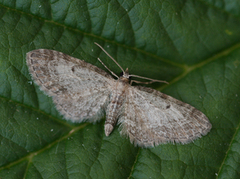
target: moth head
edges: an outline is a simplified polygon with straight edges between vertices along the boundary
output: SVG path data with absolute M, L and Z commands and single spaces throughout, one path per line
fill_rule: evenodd
M 124 71 L 126 72 L 123 71 L 120 76 L 126 78 L 130 79 L 130 77 L 129 73 L 128 68 Z
M 121 82 L 122 81 L 129 82 L 131 79 L 131 77 L 129 73 L 128 68 L 126 70 L 121 72 L 120 77 Z

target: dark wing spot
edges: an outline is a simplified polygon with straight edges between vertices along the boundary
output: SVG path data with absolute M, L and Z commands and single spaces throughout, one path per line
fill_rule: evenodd
M 72 69 L 71 69 L 73 73 L 75 72 L 75 68 L 73 66 Z
M 167 99 L 168 97 L 169 96 L 163 93 L 162 94 L 161 96 L 163 99 Z
M 169 109 L 171 105 L 167 105 L 166 108 L 167 109 Z

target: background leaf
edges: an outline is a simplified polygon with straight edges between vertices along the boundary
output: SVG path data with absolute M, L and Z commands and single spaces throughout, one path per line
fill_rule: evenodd
M 28 0 L 10 1 L 0 0 L 0 135 L 0 178 L 121 178 L 240 178 L 240 112 L 239 108 L 240 100 L 240 43 L 240 5 L 238 0 L 227 1 L 213 0 L 174 0 L 164 1 L 158 0 L 124 1 L 120 0 L 104 1 L 83 1 L 79 0 L 67 1 L 63 0 L 57 1 L 32 1 Z M 154 84 L 150 86 L 196 107 L 207 115 L 213 126 L 209 134 L 187 145 L 164 144 L 153 148 L 145 149 L 135 147 L 126 139 L 121 137 L 116 128 L 108 138 L 103 134 L 104 118 L 100 123 L 94 124 L 85 123 L 74 124 L 64 120 L 55 108 L 52 100 L 41 91 L 37 85 L 33 84 L 26 65 L 26 52 L 36 49 L 44 48 L 57 50 L 83 60 L 104 69 L 97 60 L 99 56 L 108 67 L 118 74 L 120 70 L 93 42 L 101 44 L 119 63 L 124 69 L 128 67 L 131 73 L 151 78 L 169 81 L 170 85 Z

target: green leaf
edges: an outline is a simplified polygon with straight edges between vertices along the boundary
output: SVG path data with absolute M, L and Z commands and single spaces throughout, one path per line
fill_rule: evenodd
M 0 128 L 0 178 L 121 178 L 240 178 L 240 79 L 240 5 L 238 0 L 227 1 L 193 0 L 177 0 L 161 1 L 157 0 L 127 1 L 94 1 L 66 0 L 54 1 L 22 1 L 8 1 L 0 0 Z M 37 85 L 33 84 L 26 63 L 26 52 L 36 49 L 44 48 L 57 50 L 86 61 L 103 69 L 105 68 L 97 61 L 98 56 L 113 71 L 118 74 L 121 70 L 93 42 L 101 44 L 119 63 L 124 69 L 128 67 L 131 73 L 156 79 L 169 81 L 169 85 L 155 84 L 149 86 L 190 104 L 205 113 L 211 122 L 213 127 L 207 135 L 187 145 L 173 144 L 163 144 L 153 148 L 144 149 L 133 146 L 128 139 L 121 137 L 117 128 L 113 132 L 108 138 L 104 133 L 104 119 L 96 124 L 85 123 L 75 124 L 65 120 L 56 110 L 51 98 L 44 94 Z

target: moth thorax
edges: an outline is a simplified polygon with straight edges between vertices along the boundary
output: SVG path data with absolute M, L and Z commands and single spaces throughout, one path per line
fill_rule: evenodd
M 119 80 L 120 81 L 124 83 L 129 83 L 130 79 L 125 77 L 120 77 Z

